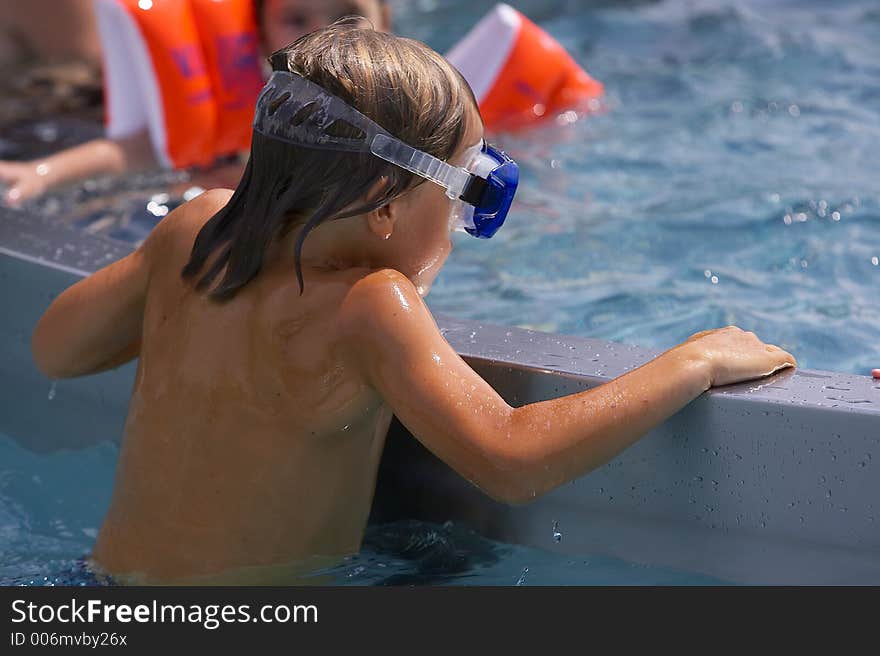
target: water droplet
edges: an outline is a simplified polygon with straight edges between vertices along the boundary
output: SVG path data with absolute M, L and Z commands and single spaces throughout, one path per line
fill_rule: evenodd
M 56 391 L 57 381 L 53 381 L 50 386 L 50 388 L 48 394 L 48 400 L 51 401 L 56 397 Z
M 521 586 L 524 584 L 526 576 L 528 572 L 528 567 L 524 567 L 520 576 L 515 585 L 517 586 Z
M 562 537 L 562 533 L 558 530 L 558 520 L 554 520 L 553 525 L 553 537 L 554 541 L 558 543 L 561 542 Z

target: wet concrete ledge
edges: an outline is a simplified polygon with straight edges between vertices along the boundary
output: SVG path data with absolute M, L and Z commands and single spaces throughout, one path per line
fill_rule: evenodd
M 641 563 L 679 568 L 742 583 L 880 583 L 880 384 L 866 377 L 799 369 L 763 381 L 714 390 L 706 394 L 606 466 L 523 507 L 497 505 L 446 467 L 396 424 L 389 435 L 374 506 L 374 521 L 406 517 L 463 521 L 490 537 L 572 554 L 606 554 Z M 30 362 L 30 329 L 52 298 L 72 282 L 132 250 L 130 245 L 84 234 L 50 220 L 3 209 L 0 213 L 0 296 L 7 311 L 0 323 L 0 430 L 36 452 L 76 447 L 121 437 L 134 370 L 132 364 L 102 375 L 58 383 L 49 401 L 50 384 Z M 641 364 L 656 353 L 636 347 L 439 317 L 441 329 L 455 349 L 512 404 L 517 405 L 594 387 Z M 553 538 L 555 524 L 562 539 Z

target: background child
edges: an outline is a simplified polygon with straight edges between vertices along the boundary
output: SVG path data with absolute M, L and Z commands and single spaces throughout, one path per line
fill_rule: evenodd
M 56 62 L 71 59 L 80 59 L 98 64 L 100 56 L 99 39 L 91 5 L 93 0 L 31 0 L 24 2 L 17 0 L 0 0 L 0 70 L 32 64 L 36 61 L 42 63 Z
M 504 158 L 482 144 L 482 126 L 471 89 L 443 58 L 418 42 L 340 23 L 308 35 L 271 59 L 275 74 L 261 97 L 249 164 L 236 191 L 211 190 L 168 215 L 136 252 L 73 286 L 56 299 L 35 328 L 32 351 L 41 370 L 51 377 L 85 375 L 140 357 L 113 498 L 93 552 L 95 566 L 124 582 L 290 582 L 317 566 L 358 550 L 371 505 L 378 465 L 392 412 L 434 453 L 493 498 L 513 504 L 528 501 L 603 464 L 709 387 L 759 377 L 796 364 L 790 354 L 734 327 L 701 332 L 638 369 L 590 391 L 513 409 L 455 353 L 440 333 L 422 298 L 451 250 L 450 222 L 482 229 L 487 156 Z M 464 175 L 466 203 L 411 171 L 431 160 L 426 153 L 455 167 L 432 166 L 437 175 Z M 413 164 L 405 169 L 388 161 L 400 157 Z
M 26 162 L 0 161 L 0 182 L 7 185 L 2 197 L 3 202 L 15 206 L 63 185 L 106 174 L 120 174 L 159 166 L 147 130 L 144 129 L 124 138 L 100 138 L 59 152 L 47 158 Z M 377 30 L 390 30 L 390 8 L 383 0 L 254 0 L 255 13 L 257 17 L 263 49 L 267 55 L 291 43 L 304 34 L 348 15 L 361 16 Z M 93 20 L 89 20 L 93 45 L 99 42 Z M 85 15 L 85 7 L 76 6 Z

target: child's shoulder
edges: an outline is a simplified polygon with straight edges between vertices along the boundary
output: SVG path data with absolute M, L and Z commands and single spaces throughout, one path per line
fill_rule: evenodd
M 413 306 L 422 304 L 422 299 L 412 281 L 399 271 L 389 268 L 370 271 L 355 279 L 346 297 L 344 310 L 359 320 L 369 317 L 382 316 L 389 312 L 393 316 L 395 312 L 410 310 Z
M 401 272 L 391 268 L 370 271 L 357 279 L 352 284 L 340 309 L 341 324 L 350 328 L 359 337 L 378 334 L 391 335 L 415 329 L 422 330 L 428 325 L 434 325 L 433 319 L 420 293 L 412 281 Z
M 198 196 L 175 209 L 159 222 L 151 232 L 144 245 L 147 250 L 167 255 L 168 248 L 180 243 L 188 250 L 199 231 L 210 218 L 226 205 L 233 193 L 230 189 L 217 188 L 203 192 Z
M 229 200 L 235 191 L 225 188 L 214 188 L 216 189 L 206 190 L 180 207 L 185 209 L 186 207 L 204 209 L 209 208 L 213 208 L 212 214 L 224 206 Z
M 196 232 L 215 214 L 226 205 L 233 194 L 232 190 L 220 188 L 205 191 L 191 200 L 180 206 L 172 212 L 159 223 L 154 231 L 160 236 L 164 233 L 171 232 L 177 233 Z

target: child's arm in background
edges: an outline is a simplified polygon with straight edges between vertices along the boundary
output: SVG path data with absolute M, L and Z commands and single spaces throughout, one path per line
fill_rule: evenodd
M 354 286 L 343 311 L 343 321 L 354 361 L 359 363 L 366 378 L 382 395 L 405 426 L 435 454 L 492 497 L 510 503 L 525 502 L 602 465 L 710 387 L 764 376 L 796 363 L 791 355 L 734 327 L 700 333 L 639 368 L 589 391 L 515 408 L 510 407 L 446 342 L 412 283 L 401 274 L 387 270 L 371 274 Z
M 10 205 L 17 205 L 66 184 L 106 174 L 115 174 L 153 167 L 158 164 L 154 156 L 148 132 L 141 131 L 123 139 L 96 139 L 56 153 L 46 158 L 29 161 L 0 161 L 0 182 L 4 182 L 8 187 L 3 195 L 3 202 Z
M 94 373 L 120 365 L 138 355 L 149 271 L 148 257 L 146 253 L 149 239 L 133 253 L 73 285 L 56 298 L 38 322 L 32 337 L 32 353 L 38 369 L 50 378 L 63 378 Z

